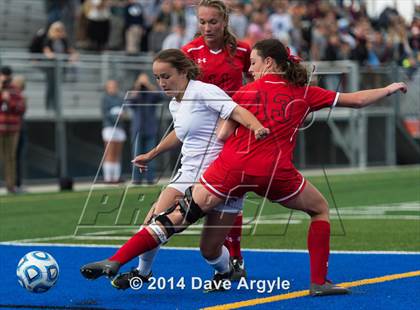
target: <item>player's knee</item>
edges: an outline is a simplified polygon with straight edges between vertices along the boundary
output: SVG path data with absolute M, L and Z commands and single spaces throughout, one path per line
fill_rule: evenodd
M 192 189 L 190 186 L 185 193 L 184 198 L 174 205 L 163 212 L 153 216 L 149 224 L 149 228 L 154 232 L 161 242 L 161 243 L 165 243 L 173 234 L 181 232 L 187 228 L 190 225 L 196 222 L 206 214 L 202 210 L 195 202 L 192 197 Z M 180 218 L 185 219 L 187 223 L 180 223 Z M 175 226 L 173 221 L 177 222 Z
M 221 250 L 221 247 L 218 247 L 210 242 L 201 242 L 200 247 L 200 251 L 202 256 L 207 260 L 213 260 L 217 258 L 218 257 Z
M 311 207 L 305 211 L 311 216 L 311 217 L 323 215 L 327 215 L 328 217 L 329 211 L 328 203 L 326 200 L 323 196 L 319 196 L 311 202 Z
M 171 236 L 175 233 L 175 230 L 174 225 L 170 219 L 166 214 L 162 213 L 162 214 L 157 215 L 152 218 L 148 226 L 155 234 L 158 238 L 162 244 L 166 243 Z

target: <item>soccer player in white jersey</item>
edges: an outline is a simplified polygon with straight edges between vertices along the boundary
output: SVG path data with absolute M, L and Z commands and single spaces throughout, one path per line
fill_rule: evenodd
M 130 273 L 126 274 L 127 278 L 140 277 L 146 282 L 151 275 L 151 263 L 147 263 L 147 255 L 154 258 L 153 251 L 157 251 L 160 244 L 165 243 L 171 234 L 182 231 L 168 220 L 168 215 L 180 207 L 177 200 L 184 195 L 185 190 L 195 183 L 204 171 L 217 156 L 223 147 L 223 142 L 216 137 L 216 126 L 223 126 L 223 121 L 230 118 L 234 120 L 253 131 L 257 140 L 263 138 L 269 133 L 253 115 L 245 109 L 239 106 L 222 90 L 214 85 L 195 80 L 199 73 L 198 66 L 181 51 L 176 49 L 170 49 L 160 52 L 153 61 L 153 72 L 162 90 L 169 96 L 173 97 L 169 107 L 174 120 L 174 129 L 154 148 L 147 153 L 137 156 L 132 162 L 141 169 L 147 169 L 147 163 L 160 154 L 182 145 L 182 165 L 177 175 L 162 193 L 146 218 L 144 226 L 110 258 L 99 262 L 87 264 L 80 269 L 84 277 L 94 279 L 103 275 L 115 276 L 121 266 L 140 254 L 147 254 L 140 260 L 146 262 Z M 222 204 L 206 215 L 200 247 L 202 254 L 208 263 L 216 270 L 217 274 L 224 274 L 234 271 L 229 261 L 229 253 L 223 242 L 242 206 L 242 200 L 238 199 Z M 129 281 L 122 277 L 117 277 L 111 282 L 116 288 L 125 289 L 129 287 Z M 186 218 L 189 222 L 191 217 L 204 216 L 204 214 L 192 214 L 193 211 L 183 209 Z
M 200 74 L 196 79 L 203 82 L 213 84 L 219 87 L 232 97 L 238 89 L 242 86 L 244 79 L 247 75 L 250 63 L 250 55 L 251 49 L 247 44 L 236 39 L 229 29 L 229 18 L 228 9 L 224 2 L 220 0 L 200 0 L 197 6 L 197 15 L 199 23 L 199 29 L 200 35 L 190 42 L 185 45 L 181 49 L 188 57 L 196 63 L 200 70 Z M 229 251 L 234 271 L 232 275 L 232 280 L 237 280 L 246 276 L 246 272 L 241 250 L 242 218 L 242 212 L 238 212 L 234 224 L 226 238 L 224 244 Z M 139 258 L 139 269 L 150 270 L 157 251 L 142 254 Z M 115 286 L 120 287 L 127 287 L 130 276 L 134 276 L 134 273 L 121 273 L 114 281 Z M 171 108 L 176 109 L 176 104 Z
M 193 40 L 182 47 L 182 51 L 198 65 L 201 72 L 198 80 L 216 85 L 222 89 L 231 97 L 243 86 L 243 82 L 249 80 L 251 76 L 247 73 L 250 65 L 250 55 L 251 49 L 248 44 L 237 39 L 230 29 L 229 24 L 229 11 L 227 5 L 221 0 L 200 0 L 197 6 L 198 29 L 200 35 Z M 239 212 L 233 226 L 228 235 L 225 241 L 225 245 L 229 250 L 234 272 L 232 276 L 232 280 L 238 280 L 246 276 L 245 264 L 241 251 L 241 242 L 243 218 L 242 212 Z

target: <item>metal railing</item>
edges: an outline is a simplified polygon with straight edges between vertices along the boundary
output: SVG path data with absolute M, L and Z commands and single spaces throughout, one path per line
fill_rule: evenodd
M 66 55 L 59 55 L 55 60 L 48 60 L 41 54 L 9 52 L 0 50 L 0 65 L 10 65 L 16 74 L 24 74 L 27 79 L 26 97 L 28 97 L 29 107 L 26 117 L 28 122 L 50 121 L 54 123 L 55 133 L 55 155 L 60 161 L 59 175 L 65 177 L 68 173 L 66 122 L 99 122 L 101 118 L 100 104 L 103 93 L 103 86 L 107 79 L 119 79 L 122 90 L 130 90 L 135 79 L 139 72 L 151 73 L 152 55 L 128 56 L 119 53 L 106 53 L 95 55 L 80 55 L 78 62 L 71 63 Z M 372 120 L 381 119 L 382 128 L 372 130 L 381 133 L 383 142 L 385 158 L 379 160 L 381 164 L 392 165 L 396 163 L 396 146 L 395 137 L 396 119 L 402 112 L 398 104 L 400 96 L 393 96 L 371 107 L 359 110 L 343 109 L 326 110 L 317 112 L 313 120 L 329 128 L 328 147 L 335 154 L 341 154 L 341 161 L 327 160 L 328 166 L 348 166 L 362 169 L 369 165 L 379 163 L 370 159 L 372 152 L 380 152 L 370 149 L 369 127 Z M 359 68 L 356 63 L 349 61 L 339 61 L 337 62 L 315 62 L 316 70 L 312 78 L 322 86 L 332 90 L 348 92 L 355 91 L 361 88 L 379 87 L 403 78 L 400 67 L 387 67 L 371 69 Z M 299 168 L 311 168 L 320 164 L 310 164 L 314 151 L 307 142 L 307 134 L 312 134 L 311 131 L 301 130 L 295 159 Z M 45 101 L 48 83 L 54 87 L 55 99 L 55 108 L 47 110 Z M 418 97 L 412 99 L 414 109 L 419 106 Z

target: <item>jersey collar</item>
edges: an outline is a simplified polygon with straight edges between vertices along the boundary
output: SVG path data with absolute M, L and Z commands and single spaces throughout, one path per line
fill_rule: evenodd
M 210 49 L 206 44 L 203 36 L 198 37 L 200 38 L 200 43 L 203 44 L 208 51 L 213 54 L 216 55 L 220 54 L 223 50 L 224 49 L 220 49 L 215 51 Z
M 282 75 L 278 74 L 267 74 L 261 78 L 261 81 L 266 83 L 281 84 L 288 84 L 288 82 Z

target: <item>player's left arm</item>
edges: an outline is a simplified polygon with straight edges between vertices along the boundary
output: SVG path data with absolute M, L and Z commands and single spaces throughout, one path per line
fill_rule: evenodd
M 387 87 L 365 90 L 359 91 L 351 93 L 340 93 L 337 103 L 337 107 L 348 107 L 357 109 L 365 107 L 387 96 L 389 96 L 399 91 L 403 93 L 407 93 L 407 84 L 401 82 L 389 84 Z

